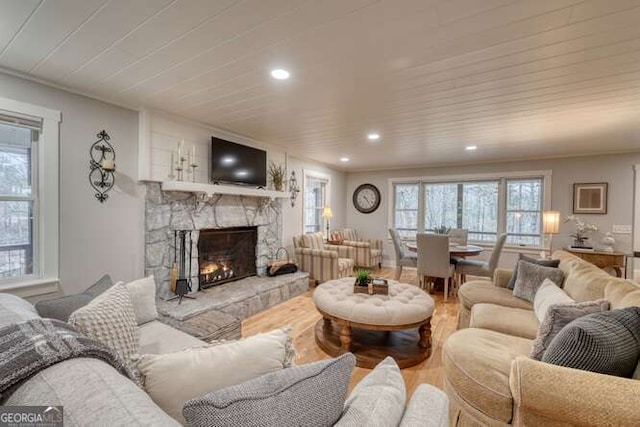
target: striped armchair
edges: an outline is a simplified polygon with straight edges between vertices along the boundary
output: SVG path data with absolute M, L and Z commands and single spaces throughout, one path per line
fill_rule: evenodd
M 312 233 L 293 237 L 294 252 L 301 271 L 308 272 L 311 279 L 317 283 L 349 276 L 353 276 L 354 262 L 354 248 L 349 246 L 335 245 L 329 245 L 324 243 L 324 238 L 322 233 Z
M 339 230 L 333 230 L 331 234 L 332 240 L 342 240 L 342 246 L 352 246 L 355 250 L 354 260 L 356 266 L 368 268 L 378 266 L 380 269 L 382 261 L 382 255 L 383 241 L 378 239 L 370 239 L 368 240 L 359 238 L 355 230 L 353 229 L 346 228 Z

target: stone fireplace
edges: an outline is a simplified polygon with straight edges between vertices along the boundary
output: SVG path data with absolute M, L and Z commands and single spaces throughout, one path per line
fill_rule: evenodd
M 251 276 L 256 275 L 256 260 L 255 253 L 257 242 L 257 227 L 236 227 L 200 230 L 198 244 L 199 282 L 201 290 L 202 289 Z
M 234 275 L 242 274 L 246 277 L 256 273 L 259 277 L 265 274 L 267 264 L 277 248 L 281 246 L 282 224 L 282 201 L 268 198 L 217 194 L 210 198 L 202 199 L 190 193 L 162 191 L 159 183 L 146 183 L 145 237 L 145 275 L 154 275 L 159 297 L 170 296 L 169 283 L 172 265 L 174 261 L 174 230 L 192 230 L 191 264 L 193 291 L 200 289 L 199 258 L 199 250 L 208 244 L 200 244 L 201 235 L 215 234 L 216 230 L 252 228 L 255 232 L 255 244 L 252 244 L 253 264 L 255 271 L 248 273 L 234 270 Z M 221 257 L 205 261 L 225 261 Z M 223 268 L 221 274 L 230 276 L 229 272 Z M 205 283 L 202 288 L 211 286 L 211 283 Z M 224 283 L 218 279 L 215 284 Z

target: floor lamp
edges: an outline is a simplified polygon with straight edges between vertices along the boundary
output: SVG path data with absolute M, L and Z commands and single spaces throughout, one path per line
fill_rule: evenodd
M 543 234 L 548 235 L 549 247 L 549 258 L 552 251 L 552 239 L 553 235 L 559 233 L 560 213 L 559 211 L 544 211 L 543 214 Z M 546 258 L 546 251 L 543 250 L 541 253 L 542 258 Z
M 333 216 L 332 209 L 329 207 L 325 207 L 323 211 L 322 216 L 326 221 L 326 230 L 327 232 L 326 237 L 328 241 L 330 238 L 329 232 L 330 226 L 330 220 Z

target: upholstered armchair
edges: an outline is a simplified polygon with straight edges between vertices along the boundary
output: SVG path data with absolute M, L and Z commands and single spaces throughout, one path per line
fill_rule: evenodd
M 293 237 L 294 252 L 301 271 L 308 272 L 311 279 L 317 283 L 344 277 L 352 276 L 355 262 L 353 258 L 355 250 L 353 247 L 340 245 L 331 245 L 324 243 L 324 238 L 322 233 L 312 233 Z
M 378 266 L 380 269 L 382 261 L 382 255 L 383 241 L 379 239 L 365 239 L 359 238 L 355 229 L 346 228 L 339 230 L 333 230 L 331 234 L 331 240 L 342 241 L 342 246 L 349 246 L 355 248 L 354 262 L 355 260 L 355 266 L 368 268 Z

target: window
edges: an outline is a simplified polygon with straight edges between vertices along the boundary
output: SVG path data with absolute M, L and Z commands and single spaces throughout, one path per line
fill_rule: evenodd
M 401 180 L 391 180 L 393 199 L 392 224 L 404 239 L 414 239 L 417 232 L 431 232 L 440 227 L 469 229 L 469 240 L 477 242 L 494 242 L 499 234 L 507 232 L 508 237 L 507 242 L 512 245 L 541 247 L 544 242 L 542 235 L 542 214 L 545 197 L 545 185 L 550 184 L 550 172 L 538 172 L 505 174 L 508 176 L 489 176 L 489 175 L 461 177 L 459 182 L 450 181 L 445 177 L 431 179 Z
M 507 242 L 508 244 L 540 246 L 542 243 L 541 235 L 542 229 L 542 197 L 543 182 L 541 178 L 535 179 L 507 179 L 507 185 L 506 230 L 508 234 Z
M 7 287 L 16 290 L 21 287 L 32 287 L 26 295 L 32 296 L 57 290 L 59 250 L 58 238 L 59 232 L 58 175 L 60 112 L 46 108 L 6 98 L 0 97 L 0 289 Z
M 327 205 L 328 197 L 329 178 L 325 175 L 309 171 L 305 171 L 304 190 L 304 197 L 303 201 L 304 209 L 304 233 L 311 233 L 324 231 L 325 227 L 324 219 L 322 215 L 324 209 Z
M 398 232 L 400 236 L 404 238 L 414 236 L 417 231 L 419 204 L 419 186 L 416 184 L 397 184 L 394 191 L 396 203 L 395 217 L 394 222 L 394 227 Z
M 35 123 L 30 126 L 26 124 L 13 124 L 0 119 L 0 278 L 28 276 L 34 274 L 34 255 L 35 233 L 34 220 L 37 216 L 37 187 L 32 184 L 35 182 L 34 171 L 36 147 L 39 133 L 39 123 Z

